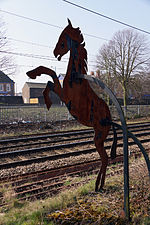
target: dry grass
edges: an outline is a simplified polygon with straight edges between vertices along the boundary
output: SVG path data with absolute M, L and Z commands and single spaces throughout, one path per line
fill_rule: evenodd
M 0 218 L 0 224 L 5 225 L 34 225 L 39 224 L 43 225 L 66 224 L 89 224 L 112 225 L 133 224 L 146 225 L 150 224 L 150 207 L 149 209 L 150 198 L 149 179 L 147 169 L 145 163 L 143 159 L 138 159 L 130 161 L 130 195 L 131 199 L 130 201 L 131 215 L 132 221 L 128 222 L 124 217 L 123 208 L 123 175 L 117 173 L 117 168 L 115 175 L 110 177 L 107 177 L 106 181 L 105 190 L 101 192 L 95 193 L 94 190 L 95 177 L 90 177 L 92 180 L 85 185 L 76 188 L 72 188 L 68 191 L 65 191 L 52 198 L 44 200 L 32 202 L 24 202 L 23 204 L 19 204 L 16 200 L 12 206 L 1 211 Z M 89 180 L 89 177 L 86 179 Z

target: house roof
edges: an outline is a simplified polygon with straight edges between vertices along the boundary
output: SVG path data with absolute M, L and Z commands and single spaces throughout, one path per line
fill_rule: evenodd
M 30 88 L 45 88 L 46 87 L 46 83 L 36 83 L 30 82 L 26 82 L 26 85 Z
M 9 78 L 4 72 L 0 71 L 0 83 L 5 82 L 10 83 L 11 82 L 15 82 Z

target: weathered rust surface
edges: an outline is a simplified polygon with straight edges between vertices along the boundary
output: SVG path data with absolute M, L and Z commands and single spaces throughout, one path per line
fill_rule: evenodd
M 55 47 L 54 52 L 55 57 L 60 61 L 63 56 L 70 50 L 70 55 L 66 75 L 63 82 L 63 86 L 62 88 L 55 72 L 47 67 L 40 66 L 35 69 L 31 71 L 27 72 L 27 74 L 30 78 L 34 79 L 42 74 L 47 74 L 53 79 L 53 83 L 48 81 L 46 88 L 43 93 L 48 110 L 50 108 L 52 103 L 49 97 L 49 92 L 51 91 L 55 92 L 66 105 L 68 109 L 72 116 L 76 119 L 82 124 L 86 126 L 93 127 L 95 132 L 94 140 L 96 148 L 100 156 L 102 163 L 102 165 L 97 178 L 95 188 L 96 191 L 104 186 L 106 170 L 108 163 L 108 156 L 104 148 L 104 142 L 109 134 L 111 117 L 109 109 L 105 101 L 97 96 L 90 86 L 88 81 L 84 79 L 78 77 L 78 74 L 87 74 L 87 50 L 86 52 L 83 36 L 79 28 L 73 28 L 69 19 L 68 21 L 68 25 L 62 32 Z M 116 146 L 114 144 L 111 153 L 112 158 L 115 158 L 116 154 L 115 150 Z

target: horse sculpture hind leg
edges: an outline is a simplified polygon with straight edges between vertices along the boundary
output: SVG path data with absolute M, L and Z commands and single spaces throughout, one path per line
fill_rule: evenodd
M 54 91 L 54 83 L 53 83 L 50 81 L 49 80 L 46 86 L 46 87 L 43 92 L 44 100 L 48 110 L 49 110 L 52 104 L 52 102 L 49 96 L 50 91 Z
M 101 160 L 101 167 L 98 174 L 95 185 L 95 191 L 101 190 L 103 187 L 105 182 L 106 168 L 107 170 L 108 160 L 108 156 L 104 147 L 104 141 L 105 141 L 107 136 L 110 129 L 110 125 L 104 125 L 106 126 L 96 123 L 94 126 L 95 135 L 94 137 L 94 141 L 96 148 L 96 149 L 100 156 Z
M 108 156 L 105 149 L 104 150 L 104 145 L 103 141 L 96 140 L 98 139 L 95 136 L 94 140 L 96 148 L 101 158 L 101 167 L 96 180 L 95 187 L 95 191 L 101 190 L 103 187 L 105 182 L 106 168 L 107 170 L 108 160 Z M 100 187 L 99 189 L 99 185 L 100 183 Z

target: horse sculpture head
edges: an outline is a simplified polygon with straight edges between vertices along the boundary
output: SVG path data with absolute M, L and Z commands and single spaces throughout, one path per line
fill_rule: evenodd
M 63 30 L 61 34 L 54 50 L 54 54 L 56 58 L 60 61 L 62 56 L 66 54 L 72 47 L 72 43 L 74 43 L 71 41 L 74 41 L 77 45 L 83 42 L 83 37 L 79 28 L 73 28 L 71 23 L 69 19 L 68 20 L 68 26 Z

